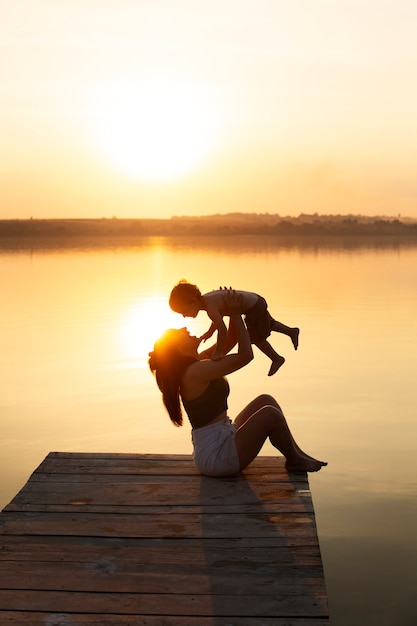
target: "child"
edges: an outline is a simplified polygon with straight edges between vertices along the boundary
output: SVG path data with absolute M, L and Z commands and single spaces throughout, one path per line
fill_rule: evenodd
M 209 330 L 200 337 L 200 341 L 206 341 L 216 330 L 218 331 L 216 348 L 211 358 L 216 361 L 222 357 L 227 335 L 227 329 L 222 317 L 230 315 L 225 296 L 225 287 L 202 295 L 197 286 L 182 280 L 173 289 L 170 295 L 169 304 L 172 310 L 185 316 L 195 318 L 200 310 L 205 310 L 212 322 Z M 268 376 L 274 375 L 286 360 L 274 350 L 267 340 L 272 331 L 283 333 L 291 338 L 295 351 L 298 346 L 299 328 L 289 327 L 273 319 L 267 308 L 267 304 L 264 298 L 255 293 L 246 291 L 235 291 L 241 296 L 242 308 L 241 313 L 245 315 L 245 320 L 251 341 L 256 346 L 272 360 Z

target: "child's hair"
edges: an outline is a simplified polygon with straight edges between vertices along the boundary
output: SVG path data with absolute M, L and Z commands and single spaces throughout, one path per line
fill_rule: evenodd
M 177 312 L 181 312 L 181 309 L 184 304 L 187 304 L 195 298 L 199 299 L 202 295 L 198 287 L 182 279 L 172 290 L 169 299 L 169 305 L 173 311 Z

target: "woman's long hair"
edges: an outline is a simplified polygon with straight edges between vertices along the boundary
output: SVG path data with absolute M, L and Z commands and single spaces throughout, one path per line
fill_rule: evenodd
M 197 361 L 194 357 L 184 355 L 178 350 L 177 342 L 181 331 L 177 329 L 169 329 L 163 333 L 160 339 L 155 342 L 154 349 L 149 355 L 149 365 L 150 369 L 155 376 L 157 384 L 162 394 L 163 402 L 174 425 L 182 427 L 183 419 L 180 397 L 180 388 L 182 376 L 189 365 Z

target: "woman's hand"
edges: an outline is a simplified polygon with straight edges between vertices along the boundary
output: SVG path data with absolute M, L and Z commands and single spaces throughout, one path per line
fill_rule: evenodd
M 225 293 L 223 297 L 228 310 L 231 317 L 240 316 L 242 312 L 242 305 L 243 297 L 241 292 L 237 292 L 230 287 L 228 288 L 224 288 Z

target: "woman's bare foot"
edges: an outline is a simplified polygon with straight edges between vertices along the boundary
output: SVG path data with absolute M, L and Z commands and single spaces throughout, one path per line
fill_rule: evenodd
M 319 471 L 322 467 L 327 465 L 327 462 L 323 462 L 312 458 L 300 458 L 299 460 L 294 462 L 290 463 L 286 460 L 285 466 L 288 472 L 315 472 Z
M 292 342 L 295 350 L 297 350 L 299 341 L 299 337 L 300 329 L 298 328 L 293 328 L 291 333 L 290 336 Z
M 279 356 L 279 358 L 272 361 L 269 372 L 268 371 L 268 376 L 271 376 L 277 372 L 280 367 L 284 364 L 285 360 L 285 358 L 281 356 Z

